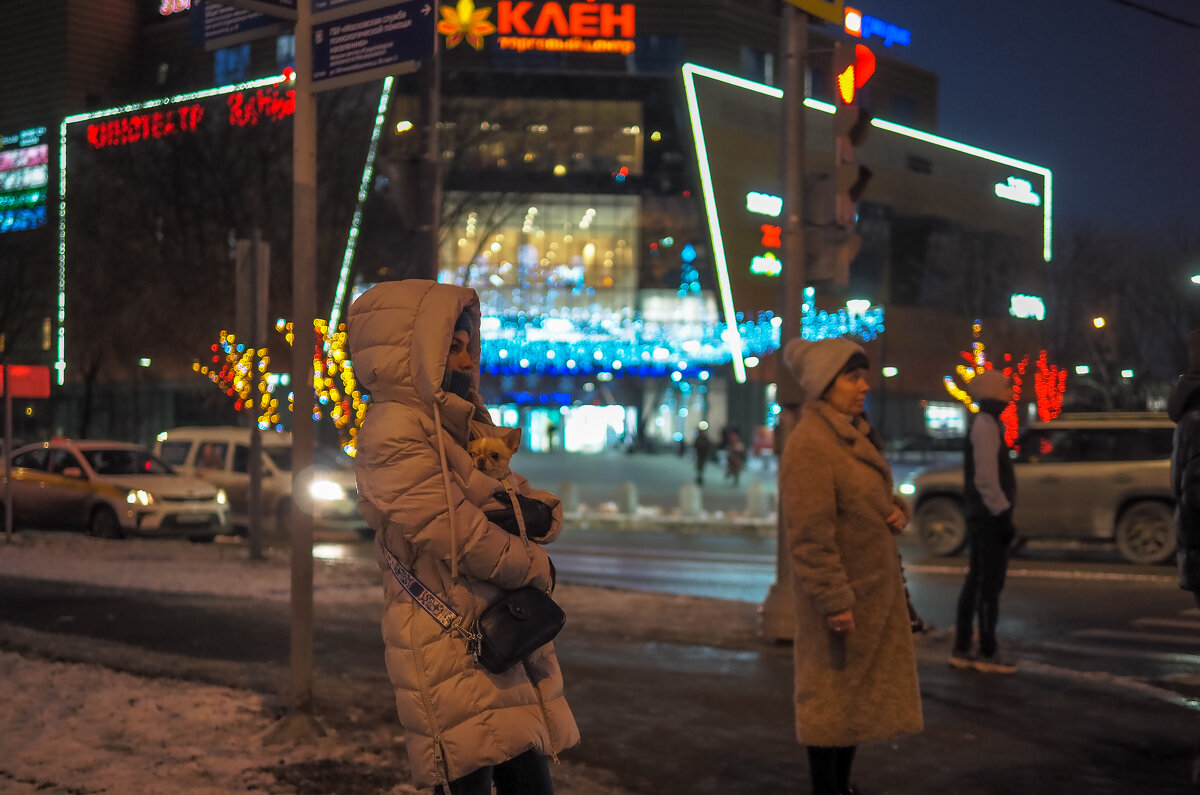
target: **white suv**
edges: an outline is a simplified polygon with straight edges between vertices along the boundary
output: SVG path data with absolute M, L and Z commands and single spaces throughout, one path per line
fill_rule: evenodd
M 1065 414 L 1050 422 L 1032 424 L 1012 451 L 1017 488 L 1014 517 L 1017 541 L 1046 538 L 1114 541 L 1124 558 L 1136 563 L 1162 563 L 1173 556 L 1176 544 L 1169 473 L 1174 424 L 1162 413 L 1081 413 Z M 966 531 L 963 507 L 963 472 L 961 466 L 924 470 L 913 479 L 916 530 L 921 541 L 933 554 L 956 554 L 965 544 Z
M 249 525 L 249 475 L 250 429 L 236 426 L 216 427 L 181 427 L 158 434 L 155 452 L 177 471 L 198 476 L 221 487 L 228 495 L 231 523 L 244 531 Z M 365 537 L 372 532 L 358 510 L 356 481 L 350 460 L 336 453 L 318 450 L 306 492 L 297 502 L 314 517 L 314 528 L 322 530 L 353 531 Z M 262 431 L 262 500 L 264 528 L 273 529 L 277 535 L 286 535 L 293 493 L 291 433 Z

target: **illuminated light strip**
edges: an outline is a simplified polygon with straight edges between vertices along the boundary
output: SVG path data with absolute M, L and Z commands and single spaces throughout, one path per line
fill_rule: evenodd
M 727 327 L 726 335 L 731 354 L 735 380 L 739 383 L 746 383 L 746 371 L 743 354 L 743 345 L 737 322 L 720 224 L 704 134 L 697 101 L 694 81 L 696 76 L 705 77 L 778 99 L 783 97 L 783 90 L 689 63 L 682 67 L 688 111 L 692 127 L 706 212 L 711 239 L 721 301 Z
M 1043 232 L 1043 260 L 1050 263 L 1052 255 L 1052 171 L 1047 168 L 985 150 L 891 122 L 876 118 L 871 121 L 872 125 L 888 131 L 1005 165 L 1026 170 L 1044 176 Z
M 67 181 L 67 128 L 71 124 L 142 110 L 228 94 L 233 92 L 276 85 L 287 80 L 279 74 L 250 81 L 115 107 L 93 112 L 67 116 L 60 124 L 59 163 L 60 167 L 58 221 L 58 304 L 57 327 L 57 359 L 55 363 L 58 385 L 65 384 L 66 364 L 65 330 L 66 320 L 66 230 L 67 212 L 66 203 Z
M 390 100 L 394 77 L 388 76 L 384 80 L 373 131 L 364 167 L 356 204 L 352 218 L 346 246 L 333 301 L 329 322 L 330 333 L 336 332 L 340 318 L 342 303 L 344 299 L 357 244 L 363 210 L 373 176 L 378 145 Z

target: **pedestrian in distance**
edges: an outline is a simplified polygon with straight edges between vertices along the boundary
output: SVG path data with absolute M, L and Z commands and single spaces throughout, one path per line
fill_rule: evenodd
M 726 478 L 731 481 L 736 488 L 739 484 L 740 474 L 745 465 L 747 456 L 746 446 L 742 441 L 738 432 L 731 430 L 725 447 L 726 465 Z
M 1190 368 L 1178 378 L 1171 391 L 1168 401 L 1168 416 L 1176 423 L 1170 467 L 1172 490 L 1176 504 L 1175 515 L 1177 542 L 1176 553 L 1180 588 L 1191 592 L 1200 607 L 1200 329 L 1191 332 Z M 1192 780 L 1200 784 L 1200 752 L 1193 761 Z
M 863 413 L 869 363 L 863 348 L 849 339 L 835 338 L 813 342 L 795 339 L 787 344 L 784 358 L 807 395 L 798 424 L 788 438 L 780 461 L 780 491 L 796 619 L 794 651 L 796 732 L 799 743 L 806 746 L 813 795 L 847 795 L 858 792 L 850 783 L 851 767 L 859 744 L 883 741 L 922 731 L 923 719 L 911 627 L 895 536 L 905 528 L 911 512 L 903 499 L 894 494 L 892 472 L 874 441 Z
M 695 460 L 694 462 L 696 470 L 696 481 L 697 485 L 703 485 L 703 479 L 706 466 L 713 453 L 713 445 L 712 440 L 708 437 L 706 429 L 702 427 L 697 431 L 697 435 L 693 445 Z
M 534 544 L 490 522 L 483 510 L 501 484 L 478 470 L 466 448 L 472 438 L 504 434 L 492 422 L 478 394 L 480 342 L 478 297 L 472 289 L 421 280 L 379 283 L 354 301 L 349 312 L 349 344 L 358 377 L 373 399 L 359 434 L 356 467 L 360 511 L 374 530 L 385 595 L 382 628 L 385 656 L 415 786 L 450 795 L 487 795 L 495 784 L 498 795 L 550 795 L 553 790 L 547 759 L 579 741 L 579 731 L 564 696 L 562 674 L 551 643 L 503 673 L 493 674 L 476 662 L 461 634 L 445 630 L 406 590 L 392 564 L 400 565 L 470 625 L 478 614 L 510 590 L 529 585 L 548 590 L 553 585 L 552 565 L 541 544 L 554 540 L 561 528 L 562 506 L 553 495 L 533 490 L 520 476 L 512 476 L 517 491 L 551 506 L 549 525 Z
M 1012 674 L 1017 670 L 1016 664 L 999 651 L 996 635 L 1000 594 L 1004 586 L 1010 550 L 1015 534 L 1012 514 L 1016 496 L 1015 476 L 1003 425 L 1000 416 L 1012 399 L 1012 386 L 1003 373 L 995 369 L 987 369 L 969 381 L 968 390 L 980 409 L 971 422 L 964 449 L 964 495 L 970 565 L 957 602 L 955 639 L 948 663 L 956 669 L 972 669 L 986 673 Z M 972 638 L 976 615 L 978 619 L 978 649 L 973 651 Z

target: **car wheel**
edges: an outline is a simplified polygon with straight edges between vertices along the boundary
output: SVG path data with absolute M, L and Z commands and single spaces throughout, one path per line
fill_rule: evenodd
M 90 535 L 101 538 L 118 539 L 122 538 L 124 534 L 116 514 L 111 508 L 102 504 L 94 509 L 91 516 L 88 529 Z
M 915 517 L 919 539 L 930 553 L 941 556 L 949 556 L 957 554 L 964 546 L 966 539 L 966 525 L 964 513 L 960 502 L 948 497 L 934 497 L 921 503 L 916 512 Z
M 189 539 L 192 543 L 212 543 L 216 536 L 212 534 L 207 534 L 203 535 L 190 536 Z
M 1144 501 L 1133 504 L 1122 513 L 1116 527 L 1115 538 L 1118 550 L 1130 562 L 1141 564 L 1158 564 L 1166 561 L 1174 555 L 1177 543 L 1173 513 L 1170 507 L 1160 502 Z

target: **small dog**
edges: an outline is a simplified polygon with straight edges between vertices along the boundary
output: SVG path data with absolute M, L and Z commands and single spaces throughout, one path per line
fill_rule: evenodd
M 522 436 L 521 428 L 506 429 L 503 435 L 495 437 L 482 437 L 469 442 L 467 449 L 473 460 L 476 468 L 490 477 L 502 481 L 511 476 L 510 463 L 511 459 L 519 447 Z

